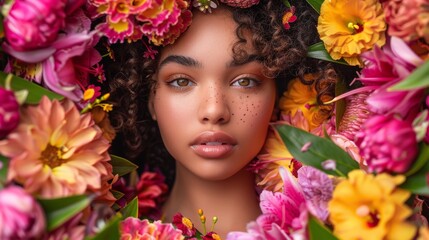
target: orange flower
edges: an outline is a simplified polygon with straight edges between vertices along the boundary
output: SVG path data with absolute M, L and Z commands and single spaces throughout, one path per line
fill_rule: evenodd
M 321 7 L 317 28 L 321 39 L 324 43 L 326 49 L 333 59 L 337 60 L 342 58 L 351 65 L 362 65 L 359 55 L 363 52 L 370 50 L 375 45 L 381 46 L 385 44 L 385 38 L 386 24 L 384 20 L 384 15 L 382 6 L 378 0 L 331 0 L 324 1 Z
M 279 172 L 279 168 L 282 166 L 292 172 L 296 177 L 296 171 L 300 168 L 302 164 L 294 159 L 284 144 L 279 135 L 272 127 L 268 133 L 268 135 L 265 144 L 263 148 L 263 152 L 257 156 L 257 161 L 253 164 L 252 169 L 257 172 L 257 185 L 262 187 L 263 189 L 277 192 L 281 190 L 283 186 L 283 182 L 280 176 Z
M 38 105 L 22 108 L 22 120 L 16 130 L 8 135 L 7 139 L 0 141 L 0 154 L 10 158 L 8 177 L 9 181 L 13 180 L 21 184 L 28 192 L 49 198 L 66 196 L 88 192 L 99 191 L 102 185 L 101 178 L 113 177 L 111 172 L 110 160 L 107 150 L 109 146 L 108 141 L 102 137 L 102 132 L 93 122 L 89 113 L 81 115 L 75 105 L 69 99 L 61 103 L 56 100 L 52 101 L 44 96 Z
M 291 115 L 292 119 L 296 114 L 299 109 L 303 114 L 308 123 L 310 131 L 320 126 L 323 122 L 329 118 L 332 110 L 332 105 L 324 105 L 318 104 L 317 99 L 317 92 L 315 88 L 315 84 L 307 85 L 303 84 L 299 78 L 295 78 L 289 82 L 288 86 L 288 90 L 283 93 L 283 95 L 280 99 L 279 104 L 280 109 L 283 115 Z M 304 76 L 304 79 L 308 81 L 316 78 L 315 74 L 308 74 Z

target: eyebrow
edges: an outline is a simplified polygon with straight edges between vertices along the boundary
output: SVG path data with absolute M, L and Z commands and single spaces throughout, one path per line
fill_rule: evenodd
M 160 63 L 159 68 L 169 63 L 175 63 L 189 67 L 198 67 L 198 68 L 202 67 L 202 64 L 193 58 L 180 55 L 170 55 L 167 57 Z

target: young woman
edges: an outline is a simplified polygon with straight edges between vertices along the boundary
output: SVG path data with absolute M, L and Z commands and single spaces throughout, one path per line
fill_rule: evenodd
M 289 77 L 322 70 L 314 68 L 310 69 L 306 57 L 307 47 L 317 39 L 315 12 L 303 1 L 295 3 L 297 19 L 287 31 L 281 19 L 287 10 L 294 13 L 279 0 L 262 0 L 259 4 L 249 8 L 234 8 L 221 4 L 210 13 L 204 13 L 195 8 L 191 26 L 172 44 L 159 49 L 154 60 L 143 57 L 144 48 L 136 43 L 117 47 L 117 60 L 120 64 L 120 69 L 112 68 L 111 91 L 116 110 L 111 117 L 114 125 L 120 134 L 114 145 L 118 152 L 143 166 L 162 169 L 172 187 L 169 196 L 162 208 L 162 220 L 169 222 L 178 211 L 188 217 L 201 229 L 196 211 L 201 208 L 209 219 L 215 215 L 219 219 L 215 231 L 222 237 L 231 231 L 244 230 L 247 223 L 257 218 L 260 213 L 258 196 L 255 190 L 253 173 L 246 170 L 246 165 L 253 160 L 263 146 L 270 121 L 276 117 L 275 104 L 278 95 L 286 84 Z M 319 89 L 321 95 L 332 90 L 332 84 Z

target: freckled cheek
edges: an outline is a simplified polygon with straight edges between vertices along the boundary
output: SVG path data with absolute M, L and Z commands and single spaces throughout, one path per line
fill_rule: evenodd
M 240 96 L 232 101 L 232 116 L 236 124 L 242 125 L 245 124 L 251 126 L 257 126 L 261 124 L 267 124 L 271 118 L 274 106 L 274 99 L 270 97 L 257 97 L 259 98 L 254 97 Z

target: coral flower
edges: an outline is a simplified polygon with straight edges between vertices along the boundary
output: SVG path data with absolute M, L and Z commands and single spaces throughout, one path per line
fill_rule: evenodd
M 175 229 L 171 224 L 165 224 L 160 221 L 156 221 L 151 223 L 146 219 L 142 220 L 135 218 L 130 217 L 121 222 L 120 228 L 121 232 L 121 240 L 144 239 L 170 240 L 183 240 L 184 236 L 182 235 L 180 230 Z
M 298 110 L 302 111 L 304 117 L 307 121 L 310 129 L 311 130 L 319 126 L 326 120 L 329 118 L 332 111 L 332 105 L 323 105 L 318 103 L 317 98 L 317 92 L 315 88 L 315 84 L 307 85 L 303 84 L 299 78 L 295 78 L 289 82 L 288 86 L 288 90 L 284 92 L 280 100 L 279 105 L 283 115 L 292 115 L 292 117 L 296 114 Z M 308 74 L 304 76 L 304 80 L 309 81 L 313 80 L 317 77 L 313 74 Z M 327 101 L 331 99 L 326 99 Z
M 110 158 L 107 151 L 109 144 L 107 140 L 102 137 L 102 132 L 93 122 L 89 113 L 81 115 L 74 104 L 69 99 L 61 103 L 56 100 L 52 101 L 44 96 L 38 105 L 26 107 L 22 111 L 22 120 L 19 126 L 4 140 L 0 141 L 0 154 L 10 158 L 10 162 L 8 174 L 8 180 L 14 180 L 22 185 L 28 192 L 50 198 L 96 191 L 100 190 L 102 177 L 109 176 L 109 162 Z
M 393 177 L 385 173 L 374 176 L 366 173 L 361 170 L 354 170 L 348 174 L 348 179 L 339 183 L 334 190 L 333 197 L 328 206 L 330 214 L 330 220 L 334 227 L 334 234 L 341 239 L 412 239 L 416 231 L 416 227 L 406 222 L 406 219 L 412 214 L 412 210 L 406 206 L 405 201 L 410 197 L 410 193 L 396 187 L 406 179 L 402 176 Z
M 337 60 L 342 58 L 351 65 L 362 65 L 359 55 L 364 52 L 370 50 L 374 45 L 383 46 L 386 40 L 385 36 L 386 24 L 384 20 L 384 15 L 382 6 L 378 0 L 331 0 L 329 1 L 324 1 L 321 7 L 317 28 L 322 41 L 324 42 L 325 47 L 333 59 Z

